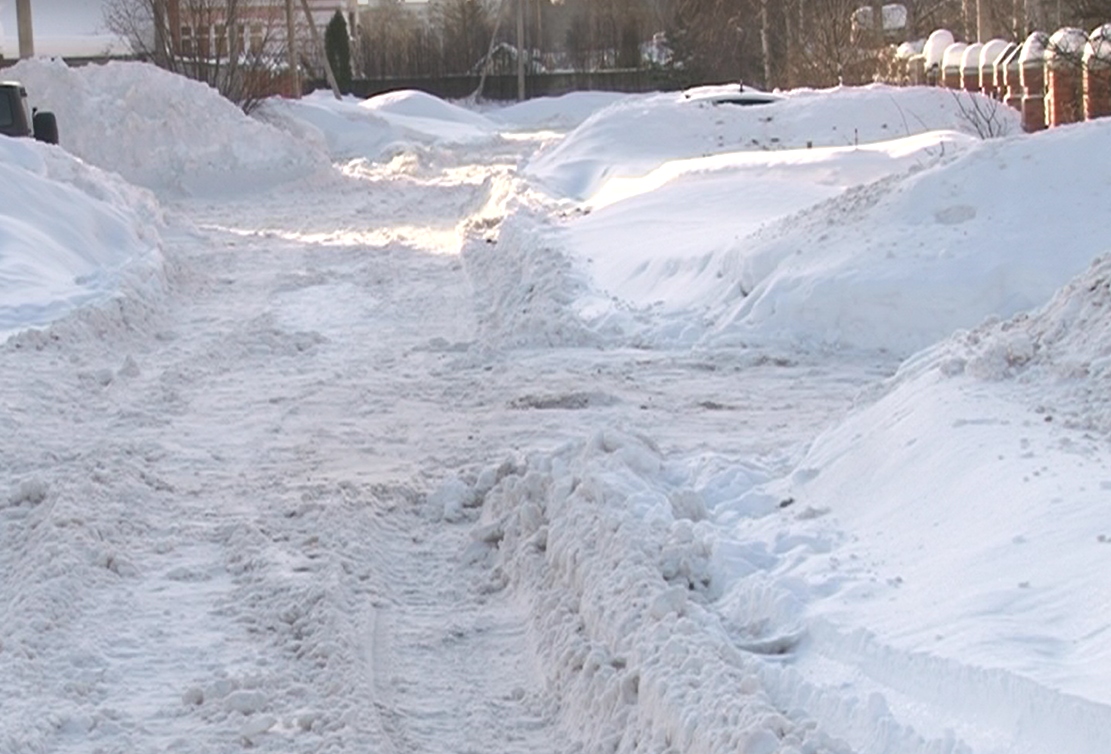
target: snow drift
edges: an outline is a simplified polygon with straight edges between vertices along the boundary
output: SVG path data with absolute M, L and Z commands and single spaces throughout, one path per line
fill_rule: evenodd
M 142 287 L 161 286 L 162 264 L 161 233 L 164 223 L 161 209 L 150 192 L 134 188 L 117 177 L 81 163 L 60 149 L 28 140 L 0 138 L 0 202 L 5 210 L 0 215 L 0 340 L 27 327 L 40 327 L 78 309 L 92 307 L 118 295 L 120 290 L 143 280 Z
M 119 173 L 130 182 L 162 192 L 193 194 L 242 191 L 300 177 L 327 167 L 325 154 L 273 127 L 243 114 L 241 110 L 208 86 L 144 63 L 121 62 L 70 68 L 60 61 L 26 60 L 15 65 L 5 74 L 24 83 L 35 106 L 54 111 L 58 117 L 61 146 L 71 153 L 103 169 Z
M 968 101 L 981 103 L 995 115 L 1000 133 L 1018 131 L 1018 115 L 983 97 L 935 88 L 897 88 L 874 84 L 870 87 L 791 91 L 781 101 L 765 105 L 714 104 L 707 96 L 715 92 L 702 89 L 688 98 L 683 92 L 624 98 L 591 116 L 557 145 L 529 161 L 524 172 L 557 194 L 583 200 L 591 198 L 609 179 L 642 176 L 667 161 L 736 151 L 798 149 L 821 146 L 850 146 L 888 140 L 935 130 L 954 130 L 978 136 L 977 124 L 968 118 Z M 736 87 L 718 87 L 722 95 L 735 91 Z

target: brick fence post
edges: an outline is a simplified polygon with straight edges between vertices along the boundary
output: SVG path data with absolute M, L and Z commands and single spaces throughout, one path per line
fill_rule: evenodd
M 939 29 L 932 32 L 928 37 L 924 46 L 923 54 L 925 58 L 926 84 L 933 86 L 940 86 L 944 84 L 943 78 L 944 72 L 944 55 L 946 50 L 954 41 L 952 33 L 944 29 Z
M 1084 54 L 1084 116 L 1089 119 L 1111 116 L 1111 22 L 1095 29 L 1089 37 Z
M 1009 43 L 1000 39 L 994 39 L 985 43 L 980 55 L 980 89 L 984 94 L 1001 100 L 1000 92 L 1002 87 L 1002 81 L 996 78 L 996 62 L 1010 47 Z
M 1000 62 L 996 73 L 1002 77 L 1001 93 L 1005 103 L 1017 111 L 1022 112 L 1023 91 L 1021 81 L 1021 67 L 1019 61 L 1022 48 L 1020 45 L 1012 45 L 1012 49 Z
M 913 86 L 919 86 L 927 84 L 927 76 L 925 60 L 925 56 L 921 54 L 917 54 L 910 57 L 907 61 L 907 72 L 909 83 Z
M 1088 34 L 1077 28 L 1063 28 L 1052 34 L 1046 48 L 1046 123 L 1051 127 L 1077 122 L 1082 119 L 1082 55 L 1088 40 Z
M 1032 32 L 1022 45 L 1019 61 L 1021 71 L 1020 78 L 1023 90 L 1022 109 L 1022 123 L 1025 131 L 1030 132 L 1046 129 L 1045 110 L 1045 47 L 1048 42 L 1048 35 L 1043 32 Z
M 967 46 L 965 43 L 953 43 L 946 48 L 943 59 L 942 66 L 942 78 L 943 86 L 955 90 L 961 88 L 961 70 L 962 56 Z
M 974 43 L 967 46 L 961 56 L 961 75 L 960 88 L 969 92 L 980 92 L 980 54 L 984 45 L 980 43 Z

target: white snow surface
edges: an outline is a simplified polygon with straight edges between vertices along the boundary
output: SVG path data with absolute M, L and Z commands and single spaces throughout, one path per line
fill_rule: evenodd
M 1104 218 L 1111 186 L 1090 156 L 1107 154 L 1111 128 L 1098 122 L 1020 136 L 1010 111 L 990 112 L 1001 138 L 979 141 L 967 95 L 885 87 L 795 92 L 768 106 L 701 105 L 678 94 L 564 98 L 478 113 L 410 91 L 371 100 L 270 101 L 251 119 L 207 90 L 137 63 L 83 71 L 32 61 L 19 74 L 61 116 L 62 147 L 0 139 L 0 332 L 0 699 L 0 752 L 641 752 L 804 754 L 1101 754 L 1111 749 L 1107 494 L 1111 467 L 1111 264 Z M 130 138 L 150 159 L 130 161 L 120 145 Z
M 59 60 L 23 60 L 5 71 L 5 76 L 25 84 L 31 105 L 54 112 L 59 122 L 60 143 L 67 151 L 105 170 L 116 172 L 133 183 L 159 191 L 186 194 L 254 190 L 257 186 L 302 177 L 327 168 L 326 155 L 315 146 L 293 138 L 281 131 L 248 116 L 208 86 L 142 63 L 121 62 L 70 68 Z

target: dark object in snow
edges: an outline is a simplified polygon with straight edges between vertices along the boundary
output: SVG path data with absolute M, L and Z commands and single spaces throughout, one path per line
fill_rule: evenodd
M 782 509 L 786 508 L 795 503 L 795 499 L 793 497 L 789 497 L 779 502 L 779 508 Z
M 59 139 L 57 121 L 53 112 L 37 111 L 30 111 L 27 104 L 27 94 L 25 88 L 17 82 L 0 82 L 0 134 L 15 137 L 25 137 L 34 136 L 37 140 L 56 145 Z

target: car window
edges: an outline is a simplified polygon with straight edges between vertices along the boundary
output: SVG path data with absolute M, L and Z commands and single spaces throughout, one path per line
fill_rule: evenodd
M 13 126 L 14 122 L 14 114 L 11 107 L 11 98 L 5 94 L 0 93 L 0 128 Z

